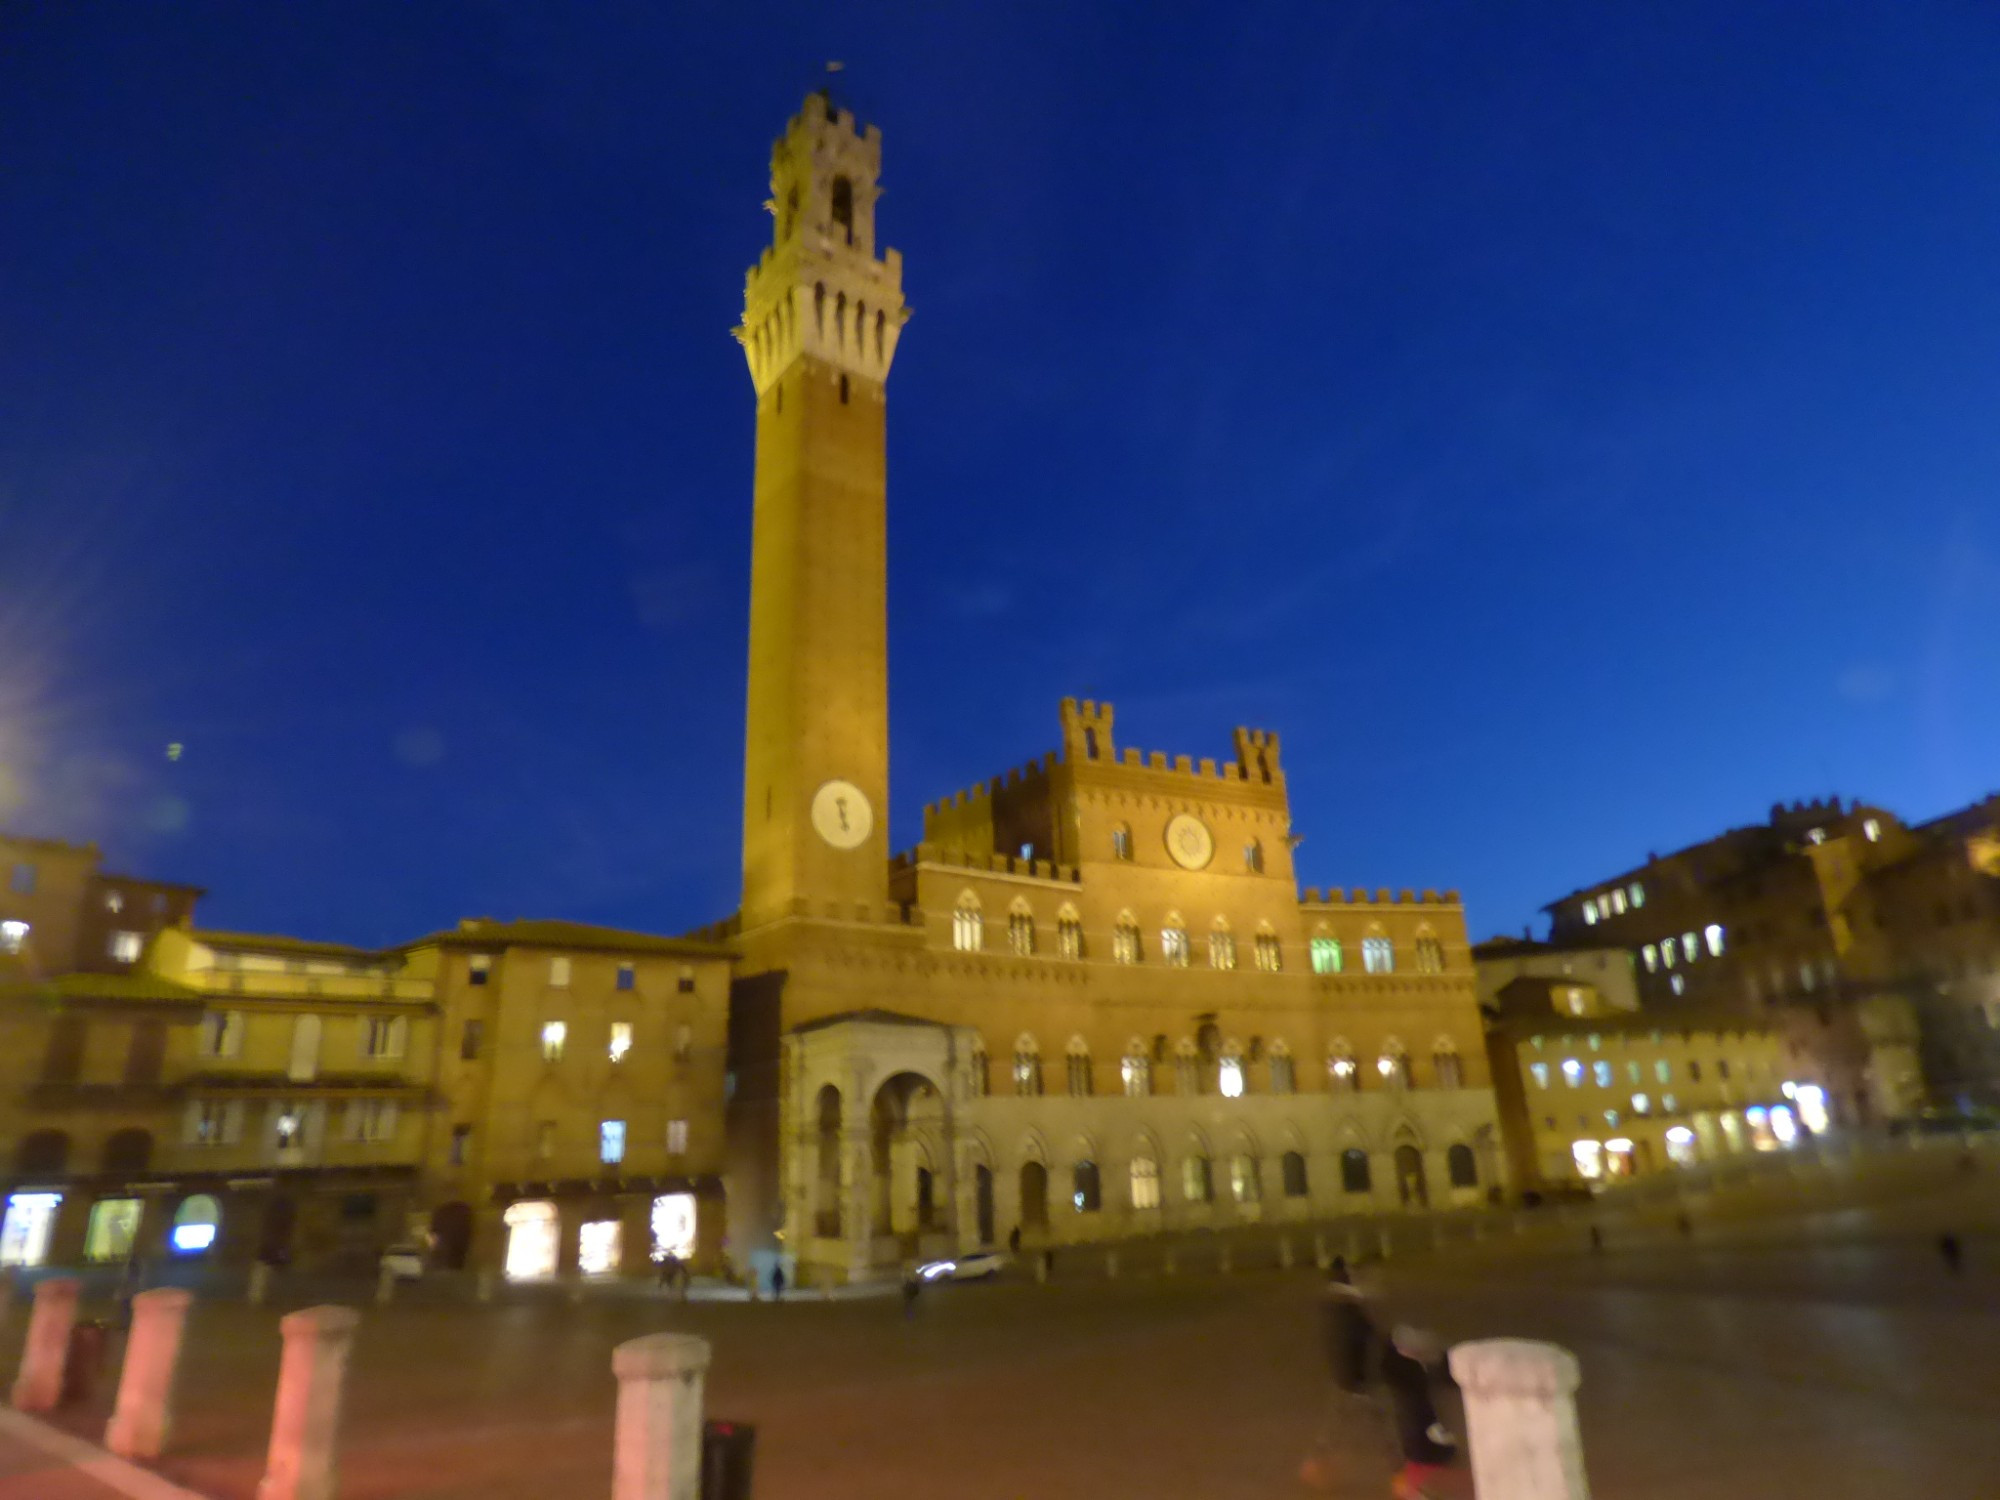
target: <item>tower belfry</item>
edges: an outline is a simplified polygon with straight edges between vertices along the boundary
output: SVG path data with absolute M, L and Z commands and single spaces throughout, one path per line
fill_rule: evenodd
M 746 278 L 744 320 L 735 333 L 744 348 L 757 398 L 751 609 L 746 727 L 742 926 L 746 931 L 783 918 L 887 903 L 886 379 L 907 310 L 902 298 L 900 254 L 876 251 L 875 210 L 879 195 L 880 133 L 815 93 L 774 146 L 771 168 L 773 239 Z

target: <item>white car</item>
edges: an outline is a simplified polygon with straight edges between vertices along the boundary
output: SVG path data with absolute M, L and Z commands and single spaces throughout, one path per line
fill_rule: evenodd
M 381 1253 L 379 1268 L 399 1280 L 420 1280 L 425 1272 L 427 1258 L 423 1247 L 407 1244 L 391 1245 Z
M 945 1259 L 924 1263 L 918 1267 L 917 1276 L 926 1283 L 944 1280 L 960 1281 L 980 1279 L 996 1275 L 1003 1266 L 1003 1257 L 997 1251 L 983 1250 L 950 1259 Z

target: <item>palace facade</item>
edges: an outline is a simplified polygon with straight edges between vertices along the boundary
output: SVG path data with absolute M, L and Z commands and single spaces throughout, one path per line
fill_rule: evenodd
M 876 1277 L 913 1258 L 1010 1240 L 1062 1244 L 1177 1227 L 1423 1209 L 1482 1200 L 1501 1185 L 1502 1161 L 1462 909 L 1455 893 L 1298 889 L 1287 781 L 1278 734 L 1238 727 L 1227 755 L 1199 760 L 1121 746 L 1111 704 L 1063 700 L 1057 748 L 1030 763 L 928 806 L 918 846 L 893 854 L 887 841 L 886 389 L 906 311 L 899 254 L 876 249 L 881 135 L 817 95 L 791 123 L 772 154 L 773 241 L 747 276 L 742 341 L 757 402 L 741 910 L 708 934 L 739 954 L 731 1007 L 730 1206 L 734 1246 L 761 1262 L 780 1257 L 817 1279 Z

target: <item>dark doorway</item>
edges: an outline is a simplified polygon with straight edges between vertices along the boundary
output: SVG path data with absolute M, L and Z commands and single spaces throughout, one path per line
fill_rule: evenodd
M 1041 1162 L 1029 1161 L 1022 1166 L 1020 1173 L 1020 1220 L 1024 1228 L 1046 1229 L 1048 1222 L 1048 1175 L 1046 1167 Z
M 281 1194 L 272 1196 L 265 1204 L 260 1227 L 258 1258 L 268 1264 L 284 1266 L 290 1264 L 296 1219 L 296 1205 L 291 1198 Z
M 440 1268 L 454 1270 L 463 1269 L 469 1253 L 473 1223 L 470 1206 L 461 1201 L 451 1201 L 439 1205 L 433 1210 L 430 1221 L 432 1240 L 431 1252 L 433 1263 Z
M 995 1233 L 994 1183 L 991 1167 L 980 1163 L 975 1169 L 976 1221 L 978 1238 L 981 1245 L 991 1245 L 994 1241 Z

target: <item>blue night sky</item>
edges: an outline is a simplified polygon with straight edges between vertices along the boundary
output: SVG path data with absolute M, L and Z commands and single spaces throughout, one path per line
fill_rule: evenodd
M 731 911 L 736 887 L 753 398 L 730 328 L 761 244 L 769 143 L 836 57 L 838 98 L 885 131 L 883 241 L 903 249 L 912 317 L 890 382 L 893 840 L 915 842 L 922 803 L 1053 748 L 1060 695 L 1112 698 L 1122 744 L 1220 758 L 1238 722 L 1282 731 L 1305 884 L 1461 887 L 1476 936 L 1521 926 L 1564 891 L 1798 797 L 1838 792 L 1925 818 L 1994 788 L 2000 729 L 2000 13 L 1982 5 L 1308 5 L 710 6 L 399 4 L 8 6 L 0 22 L 0 823 L 101 843 L 118 867 L 207 885 L 206 924 L 369 942 L 401 940 L 465 915 L 549 915 L 676 931 Z

